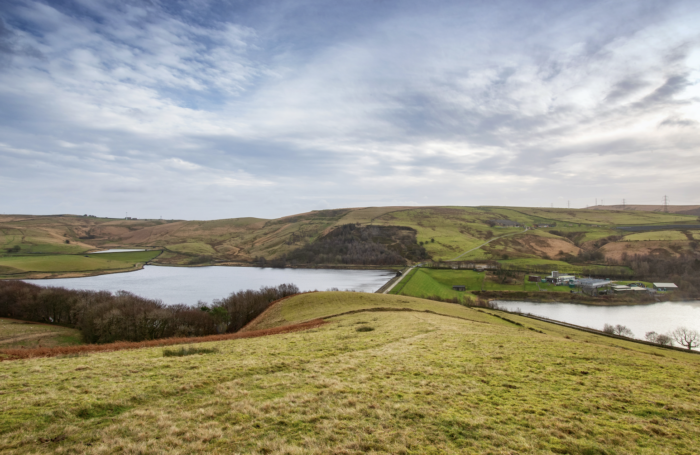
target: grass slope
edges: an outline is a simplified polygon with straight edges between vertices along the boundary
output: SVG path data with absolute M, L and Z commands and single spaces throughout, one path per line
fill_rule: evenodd
M 79 331 L 75 329 L 52 325 L 17 320 L 5 318 L 0 318 L 0 349 L 23 348 L 48 347 L 68 346 L 80 344 L 81 340 Z
M 479 310 L 459 310 L 482 318 L 479 322 L 419 312 L 367 312 L 329 318 L 329 323 L 313 330 L 262 338 L 198 344 L 203 354 L 179 357 L 164 357 L 162 348 L 94 354 L 81 358 L 59 358 L 4 362 L 0 371 L 0 450 L 4 453 L 240 453 L 266 454 L 385 453 L 426 454 L 448 453 L 693 454 L 700 450 L 700 356 L 607 338 L 508 315 L 523 328 Z M 318 293 L 284 300 L 281 312 L 293 321 L 355 306 L 353 296 Z M 401 297 L 375 296 L 375 304 L 385 307 Z
M 138 264 L 148 262 L 159 255 L 161 251 L 145 251 L 143 252 L 109 253 L 86 255 L 48 255 L 26 256 L 14 256 L 0 257 L 0 272 L 12 276 L 16 274 L 22 275 L 33 272 L 53 273 L 62 272 L 87 272 L 120 270 L 134 268 Z

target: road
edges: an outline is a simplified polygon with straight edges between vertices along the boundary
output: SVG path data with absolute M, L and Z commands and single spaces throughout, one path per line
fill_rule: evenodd
M 522 232 L 526 232 L 528 228 L 526 228 L 522 231 L 516 232 L 493 238 L 486 242 L 478 246 L 467 251 L 452 259 L 449 260 L 453 261 L 456 260 L 465 255 L 473 251 L 477 250 L 490 243 L 498 239 L 517 234 Z
M 404 277 L 406 277 L 409 272 L 417 266 L 414 266 L 416 265 L 412 266 L 408 269 L 387 289 L 382 293 L 384 294 L 388 294 L 398 283 L 402 281 Z

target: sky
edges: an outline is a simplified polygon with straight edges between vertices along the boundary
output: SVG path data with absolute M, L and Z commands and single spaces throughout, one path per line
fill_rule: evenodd
M 700 3 L 696 1 L 495 0 L 427 1 L 399 0 L 301 1 L 117 0 L 1 1 L 0 15 L 0 213 L 43 214 L 73 213 L 115 217 L 213 219 L 251 216 L 270 218 L 329 208 L 400 205 L 583 207 L 596 204 L 661 204 L 665 195 L 671 204 L 700 204 Z

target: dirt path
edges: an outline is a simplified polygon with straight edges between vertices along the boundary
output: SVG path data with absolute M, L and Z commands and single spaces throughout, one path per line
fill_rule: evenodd
M 390 286 L 382 293 L 384 294 L 389 294 L 392 289 L 408 275 L 416 266 L 413 266 L 408 269 Z
M 486 242 L 478 246 L 467 251 L 452 259 L 449 260 L 453 261 L 456 260 L 465 255 L 473 251 L 477 250 L 490 243 L 498 239 L 513 235 L 519 234 L 520 233 L 525 232 L 529 229 L 525 228 L 523 231 L 507 234 L 497 237 L 493 238 Z
M 30 339 L 42 338 L 44 337 L 56 335 L 62 332 L 44 332 L 44 333 L 28 335 L 22 335 L 13 337 L 5 338 L 0 338 L 0 345 L 4 344 L 13 343 L 18 341 L 22 341 Z

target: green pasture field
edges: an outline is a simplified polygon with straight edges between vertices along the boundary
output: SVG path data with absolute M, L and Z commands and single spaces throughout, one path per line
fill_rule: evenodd
M 64 243 L 67 238 L 58 238 L 50 236 L 44 232 L 37 229 L 33 229 L 21 230 L 13 228 L 0 228 L 0 256 L 5 256 L 15 254 L 77 254 L 91 249 L 82 245 L 70 244 Z M 8 254 L 6 250 L 15 246 L 19 246 L 22 250 L 18 253 Z
M 523 276 L 516 277 L 518 284 L 503 284 L 493 280 L 491 276 L 487 277 L 487 272 L 478 272 L 471 270 L 434 269 L 420 268 L 411 276 L 407 277 L 405 283 L 401 283 L 391 290 L 391 294 L 408 295 L 418 297 L 428 297 L 436 295 L 442 298 L 451 298 L 468 299 L 472 296 L 463 292 L 453 290 L 452 285 L 464 285 L 467 292 L 472 291 L 520 291 L 533 292 L 544 291 L 569 293 L 570 289 L 566 286 L 556 286 L 549 284 L 539 284 L 523 281 Z
M 136 264 L 150 261 L 159 255 L 161 251 L 145 251 L 143 252 L 109 253 L 85 255 L 48 255 L 26 256 L 9 256 L 0 258 L 0 272 L 9 275 L 17 273 L 38 272 L 84 272 L 104 270 L 113 270 L 133 268 Z M 4 267 L 15 272 L 3 271 Z
M 77 345 L 81 343 L 81 339 L 79 331 L 75 329 L 60 326 L 23 321 L 6 318 L 0 318 L 0 349 L 17 348 L 51 347 Z
M 438 313 L 450 311 L 450 316 L 411 311 L 365 312 L 332 317 L 331 312 L 351 308 L 389 307 L 391 302 L 420 310 L 420 304 L 409 297 L 374 295 L 362 304 L 351 303 L 365 294 L 323 293 L 294 297 L 281 303 L 286 322 L 328 315 L 326 325 L 307 331 L 274 336 L 197 344 L 209 353 L 165 358 L 162 347 L 90 354 L 84 357 L 37 359 L 3 362 L 0 377 L 0 453 L 175 453 L 325 454 L 330 453 L 455 454 L 459 453 L 526 454 L 692 454 L 700 452 L 700 356 L 586 333 L 509 314 L 426 301 L 421 305 Z
M 675 230 L 670 230 L 666 231 L 654 231 L 644 232 L 627 235 L 623 238 L 623 241 L 689 241 L 688 236 L 683 232 Z M 700 239 L 700 231 L 695 230 L 693 231 L 688 231 L 693 239 Z

